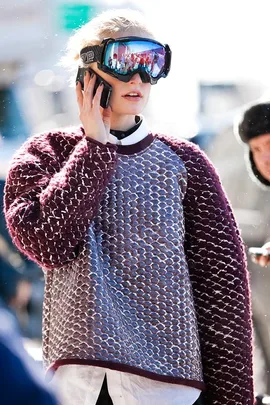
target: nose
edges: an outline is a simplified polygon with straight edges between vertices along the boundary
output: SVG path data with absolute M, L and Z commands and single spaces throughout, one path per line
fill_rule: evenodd
M 129 83 L 134 84 L 141 84 L 142 82 L 141 78 L 139 73 L 137 73 L 133 75 L 130 80 Z

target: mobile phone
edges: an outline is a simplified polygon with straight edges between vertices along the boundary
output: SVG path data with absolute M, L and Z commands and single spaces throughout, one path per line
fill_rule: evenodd
M 83 89 L 84 91 L 84 79 L 85 71 L 88 71 L 91 75 L 92 71 L 96 76 L 96 80 L 94 88 L 94 96 L 95 94 L 97 89 L 102 81 L 104 85 L 102 93 L 100 102 L 100 106 L 103 108 L 107 108 L 109 104 L 110 97 L 112 92 L 112 86 L 100 76 L 90 68 L 85 68 L 79 67 L 78 70 L 76 80 L 76 84 L 78 80 L 81 84 L 82 91 Z
M 267 249 L 256 247 L 250 247 L 248 250 L 249 254 L 252 255 L 256 255 L 254 256 L 259 257 L 263 255 L 267 255 L 270 256 L 270 251 L 267 250 Z

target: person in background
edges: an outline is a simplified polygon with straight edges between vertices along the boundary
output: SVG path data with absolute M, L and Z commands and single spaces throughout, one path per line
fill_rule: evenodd
M 243 143 L 247 145 L 246 161 L 248 170 L 251 177 L 257 184 L 270 192 L 270 101 L 265 101 L 252 104 L 247 108 L 244 111 L 236 120 L 235 131 L 236 135 Z M 262 248 L 265 252 L 260 255 L 253 255 L 253 261 L 264 267 L 270 264 L 270 239 L 264 242 Z
M 25 350 L 23 346 L 21 337 L 14 319 L 7 311 L 0 302 L 0 388 L 0 401 L 1 405 L 15 405 L 19 404 L 36 405 L 57 405 L 56 393 L 45 383 L 43 374 L 38 366 L 30 357 Z
M 42 305 L 44 285 L 42 270 L 33 262 L 27 259 L 14 245 L 7 229 L 3 211 L 3 201 L 5 180 L 0 178 L 0 270 L 0 297 L 4 306 L 12 315 L 16 319 L 22 335 L 27 338 L 41 339 L 41 329 Z
M 27 316 L 27 306 L 30 300 L 31 292 L 31 283 L 27 275 L 27 268 L 26 261 L 13 244 L 7 230 L 3 212 L 4 180 L 0 179 L 0 270 L 0 297 L 4 306 L 11 312 L 23 329 Z
M 14 242 L 23 253 L 43 267 L 46 277 L 44 313 L 43 347 L 45 364 L 49 370 L 54 370 L 64 405 L 127 405 L 189 405 L 202 403 L 206 405 L 253 405 L 252 332 L 249 284 L 244 247 L 232 211 L 215 169 L 203 152 L 188 141 L 152 132 L 141 114 L 147 104 L 152 85 L 169 73 L 171 56 L 170 47 L 159 42 L 140 13 L 129 10 L 108 10 L 81 27 L 71 38 L 69 45 L 69 62 L 79 69 L 85 68 L 84 80 L 77 83 L 76 90 L 81 125 L 74 128 L 68 127 L 34 135 L 17 152 L 10 167 L 5 190 L 5 217 Z M 160 62 L 154 75 L 141 65 L 127 73 L 119 72 L 116 50 L 127 46 L 130 53 L 146 54 L 161 53 Z M 101 96 L 109 84 L 112 88 L 109 106 L 100 107 Z M 106 65 L 110 55 L 116 61 L 115 65 Z M 95 94 L 94 89 L 98 76 L 102 81 Z M 161 103 L 170 103 L 170 97 L 165 95 Z M 179 134 L 181 134 L 181 117 L 179 117 Z

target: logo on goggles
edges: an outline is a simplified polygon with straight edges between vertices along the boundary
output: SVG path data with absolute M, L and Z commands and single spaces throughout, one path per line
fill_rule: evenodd
M 95 56 L 94 52 L 90 50 L 91 51 L 89 51 L 85 53 L 83 53 L 80 55 L 83 62 L 84 63 L 86 64 L 91 63 L 94 61 L 95 57 Z

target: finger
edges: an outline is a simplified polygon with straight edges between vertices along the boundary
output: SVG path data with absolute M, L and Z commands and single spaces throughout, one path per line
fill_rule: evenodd
M 96 81 L 96 75 L 93 73 L 91 73 L 91 78 L 89 74 L 90 79 L 84 93 L 84 105 L 87 111 L 90 111 L 93 106 L 94 96 L 94 89 Z
M 85 88 L 84 95 L 84 101 L 86 105 L 92 106 L 94 89 L 95 84 L 96 80 L 96 76 L 95 74 L 91 72 L 91 76 L 88 71 L 86 77 L 84 78 L 85 82 L 85 85 L 84 90 Z
M 258 264 L 260 257 L 261 256 L 257 256 L 254 254 L 252 254 L 251 257 L 252 262 Z
M 262 247 L 264 249 L 268 250 L 270 253 L 270 242 L 265 243 Z
M 90 75 L 88 71 L 86 70 L 85 69 L 84 78 L 84 91 L 86 91 L 88 85 L 90 80 Z
M 104 86 L 103 82 L 101 82 L 97 89 L 96 94 L 94 96 L 93 101 L 93 105 L 95 108 L 99 108 L 100 106 L 100 102 L 102 93 Z
M 83 96 L 81 87 L 81 83 L 78 81 L 76 84 L 76 93 L 77 101 L 80 111 L 81 111 L 83 104 Z
M 108 107 L 107 108 L 103 110 L 103 122 L 107 133 L 108 135 L 110 131 L 111 119 L 111 108 L 110 106 Z
M 262 255 L 260 258 L 259 262 L 260 266 L 264 267 L 265 266 L 267 265 L 268 259 L 268 255 L 266 256 L 267 255 Z

